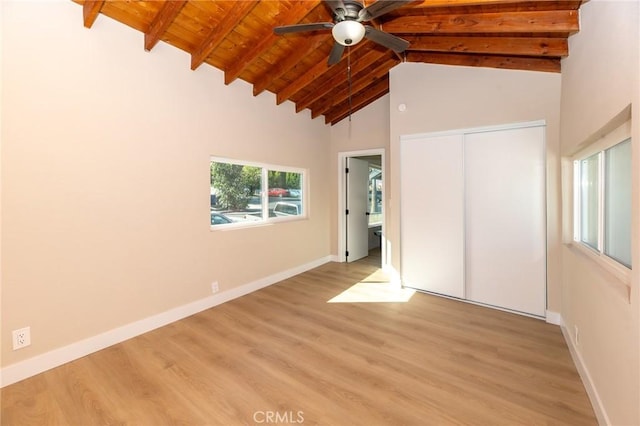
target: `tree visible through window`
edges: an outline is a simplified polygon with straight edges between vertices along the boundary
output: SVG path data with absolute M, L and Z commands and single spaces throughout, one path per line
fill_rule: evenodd
M 245 166 L 234 164 L 218 162 L 211 162 L 211 187 L 215 188 L 216 204 L 227 210 L 242 210 L 247 208 L 252 195 L 261 190 L 261 169 L 257 167 Z

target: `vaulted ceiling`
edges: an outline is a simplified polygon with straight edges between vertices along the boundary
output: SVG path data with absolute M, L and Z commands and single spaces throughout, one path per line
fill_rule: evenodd
M 326 62 L 334 42 L 330 30 L 277 35 L 273 31 L 273 27 L 300 23 L 331 22 L 333 13 L 329 2 L 318 0 L 166 0 L 139 1 L 133 0 L 73 0 L 83 6 L 84 25 L 90 28 L 101 15 L 114 19 L 143 33 L 142 47 L 149 52 L 161 40 L 191 55 L 191 70 L 203 66 L 212 66 L 223 71 L 226 85 L 240 78 L 252 85 L 254 96 L 266 91 L 274 93 L 278 104 L 288 100 L 295 104 L 297 112 L 309 109 L 313 118 L 323 116 L 326 123 L 335 124 L 389 92 L 389 70 L 403 61 L 550 72 L 560 72 L 561 59 L 568 56 L 568 37 L 579 31 L 579 10 L 582 0 L 428 0 L 408 2 L 370 22 L 372 26 L 407 40 L 411 44 L 405 52 L 398 54 L 367 39 L 346 49 L 339 63 L 331 66 Z M 364 0 L 364 7 L 373 4 L 374 0 Z

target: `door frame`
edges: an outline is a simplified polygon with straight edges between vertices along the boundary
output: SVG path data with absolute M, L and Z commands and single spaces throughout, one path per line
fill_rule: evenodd
M 385 231 L 386 227 L 386 189 L 387 185 L 386 170 L 386 157 L 384 148 L 379 148 L 375 149 L 370 149 L 354 151 L 338 152 L 338 177 L 337 181 L 338 185 L 337 191 L 338 197 L 338 256 L 339 262 L 346 262 L 346 220 L 345 216 L 346 204 L 346 181 L 344 171 L 346 167 L 346 159 L 352 157 L 359 157 L 377 155 L 381 156 L 381 164 L 383 181 L 382 196 L 382 214 L 383 218 L 381 228 L 382 232 L 381 245 L 381 267 L 385 267 L 387 264 Z

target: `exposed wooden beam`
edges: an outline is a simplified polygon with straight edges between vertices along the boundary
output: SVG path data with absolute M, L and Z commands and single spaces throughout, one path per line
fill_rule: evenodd
M 346 72 L 337 74 L 327 81 L 322 83 L 319 88 L 313 91 L 296 103 L 296 112 L 299 112 L 306 108 L 314 102 L 332 91 L 347 80 Z M 354 75 L 364 70 L 387 53 L 376 50 L 370 50 L 359 58 L 355 60 L 352 59 L 351 72 Z
M 419 8 L 432 8 L 437 7 L 460 6 L 492 5 L 495 4 L 510 4 L 518 2 L 520 0 L 423 0 L 421 1 L 415 1 L 410 4 L 412 9 Z
M 362 75 L 358 76 L 351 88 L 352 98 L 372 84 L 381 78 L 388 75 L 389 70 L 395 66 L 399 61 L 394 57 L 385 61 L 371 70 L 362 73 Z M 336 91 L 326 98 L 311 106 L 312 114 L 312 119 L 325 113 L 335 107 L 348 100 L 349 96 L 349 89 L 348 85 L 336 89 Z
M 521 7 L 538 8 L 547 10 L 558 9 L 578 9 L 581 3 L 581 0 L 549 0 L 537 3 L 519 0 L 423 0 L 412 2 L 410 7 L 414 10 L 417 9 L 428 9 L 448 7 L 462 7 L 466 8 L 480 6 L 497 6 L 501 8 L 508 8 L 510 4 L 516 7 Z
M 329 123 L 334 124 L 345 118 L 355 112 L 374 101 L 385 94 L 389 92 L 389 80 L 388 76 L 384 76 L 375 83 L 363 91 L 352 98 L 351 104 L 347 101 L 337 106 L 328 112 L 325 116 L 325 124 Z
M 105 0 L 85 0 L 83 7 L 83 20 L 85 28 L 91 28 L 101 10 L 101 9 L 105 2 Z
M 349 81 L 346 74 L 341 75 L 342 81 L 337 82 L 328 88 L 324 95 L 308 106 L 311 111 L 311 118 L 315 118 L 323 114 L 343 101 L 349 98 L 349 91 L 352 95 L 359 92 L 389 72 L 389 69 L 396 65 L 399 61 L 393 54 L 387 53 L 386 55 L 378 56 L 375 61 L 366 68 L 362 68 L 351 75 L 351 88 L 349 88 Z
M 162 6 L 162 7 L 150 25 L 148 30 L 144 33 L 144 50 L 149 51 L 154 47 L 161 37 L 166 31 L 173 21 L 178 15 L 183 6 L 187 3 L 187 0 L 175 0 L 171 1 L 165 1 Z
M 493 54 L 520 56 L 541 56 L 564 57 L 568 56 L 568 41 L 564 38 L 549 38 L 539 37 L 535 38 L 523 37 L 475 37 L 453 36 L 408 36 L 402 37 L 410 42 L 410 51 L 451 52 Z
M 441 15 L 419 15 L 401 16 L 394 18 L 383 24 L 384 31 L 395 33 L 445 34 L 450 33 L 466 34 L 489 33 L 515 34 L 522 33 L 527 34 L 531 33 L 562 34 L 573 34 L 579 30 L 579 18 L 577 10 L 556 10 L 552 11 L 511 12 L 497 13 L 461 13 Z
M 394 55 L 372 69 L 364 70 L 354 80 L 352 84 L 351 91 L 352 96 L 362 91 L 367 87 L 384 76 L 388 74 L 389 70 L 400 62 Z M 329 94 L 311 107 L 313 119 L 323 114 L 332 108 L 348 99 L 350 90 L 348 84 L 335 88 L 334 92 Z
M 276 94 L 276 102 L 278 106 L 285 101 L 321 76 L 323 74 L 329 70 L 329 66 L 326 60 L 322 60 L 306 72 L 299 78 L 291 83 Z
M 229 84 L 235 80 L 261 53 L 273 45 L 281 36 L 274 34 L 273 29 L 268 27 L 268 33 L 256 44 L 235 61 L 231 67 L 225 70 L 225 84 Z M 321 0 L 295 2 L 293 7 L 279 19 L 279 23 L 273 26 L 285 25 L 297 23 L 320 4 Z
M 244 0 L 235 2 L 229 12 L 225 14 L 220 23 L 211 31 L 200 45 L 191 53 L 191 69 L 194 70 L 198 68 L 214 50 L 235 27 L 255 6 L 259 2 L 256 0 Z
M 319 48 L 322 44 L 326 42 L 327 38 L 331 38 L 330 35 L 323 34 L 315 35 L 316 36 L 311 35 L 304 41 L 302 46 L 296 48 L 282 61 L 273 65 L 271 69 L 257 80 L 253 87 L 253 94 L 256 96 L 263 92 L 274 81 L 299 64 L 302 59 Z
M 484 67 L 506 69 L 525 70 L 547 72 L 560 72 L 560 58 L 544 58 L 482 55 L 449 53 L 408 52 L 406 59 L 409 62 L 417 62 L 452 65 Z
M 329 70 L 330 68 L 326 60 L 323 60 L 311 68 L 300 77 L 281 90 L 276 95 L 276 101 L 278 105 L 290 98 L 317 79 Z M 351 48 L 351 55 L 358 51 L 368 44 L 367 42 L 362 42 Z M 347 53 L 346 51 L 340 63 L 345 60 Z M 338 67 L 339 64 L 333 65 Z

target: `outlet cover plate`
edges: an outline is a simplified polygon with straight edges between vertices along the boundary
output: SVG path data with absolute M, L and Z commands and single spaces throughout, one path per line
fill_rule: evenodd
M 26 327 L 12 331 L 13 343 L 13 350 L 21 349 L 30 345 L 31 344 L 30 331 L 30 327 Z

